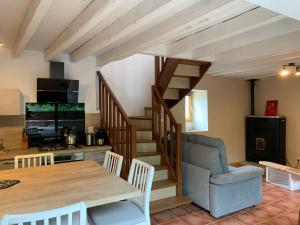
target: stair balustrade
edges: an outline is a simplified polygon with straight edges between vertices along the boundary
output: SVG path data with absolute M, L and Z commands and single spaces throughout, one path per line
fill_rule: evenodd
M 127 178 L 129 172 L 130 166 L 132 159 L 136 157 L 136 128 L 130 121 L 127 115 L 115 96 L 107 83 L 104 78 L 100 71 L 97 71 L 98 78 L 99 82 L 99 100 L 100 116 L 101 120 L 100 123 L 102 128 L 104 128 L 114 152 L 123 156 L 124 157 L 121 175 L 123 178 Z
M 162 159 L 167 166 L 169 171 L 170 176 L 177 182 L 177 195 L 181 195 L 182 191 L 182 185 L 181 162 L 181 124 L 178 124 L 174 118 L 158 89 L 156 86 L 152 86 L 152 124 L 153 138 L 157 141 L 157 146 L 162 155 Z

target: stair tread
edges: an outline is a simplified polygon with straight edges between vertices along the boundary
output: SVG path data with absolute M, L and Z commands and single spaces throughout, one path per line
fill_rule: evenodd
M 137 139 L 137 141 L 135 142 L 140 143 L 156 143 L 156 141 L 151 139 L 152 140 L 144 139 Z
M 152 120 L 152 117 L 146 116 L 132 116 L 128 118 L 133 119 L 147 120 Z
M 135 131 L 152 131 L 152 129 L 148 128 L 150 129 L 145 129 L 147 128 L 143 129 L 139 128 Z
M 160 152 L 138 152 L 136 153 L 137 157 L 151 156 L 160 155 Z
M 175 197 L 171 197 L 155 201 L 150 202 L 150 213 L 152 214 L 164 211 L 178 207 L 185 205 L 190 204 L 192 201 L 186 197 L 182 196 L 173 196 Z
M 155 171 L 166 170 L 167 168 L 167 166 L 163 165 L 155 165 L 153 166 L 155 169 Z
M 144 109 L 152 109 L 152 107 L 144 107 Z
M 170 179 L 166 179 L 164 180 L 154 181 L 152 186 L 152 190 L 156 190 L 168 187 L 176 186 L 176 182 Z
M 175 74 L 177 75 L 173 74 L 173 77 L 188 78 L 196 78 L 200 76 L 196 76 L 190 75 L 191 76 L 187 75 L 183 75 Z

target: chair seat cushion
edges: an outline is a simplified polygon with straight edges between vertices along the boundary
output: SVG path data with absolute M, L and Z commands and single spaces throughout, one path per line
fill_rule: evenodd
M 88 209 L 88 217 L 89 215 L 91 221 L 96 225 L 131 225 L 140 223 L 144 221 L 145 221 L 145 216 L 142 210 L 136 205 L 133 202 L 129 201 L 119 201 L 121 202 L 112 203 L 95 207 L 91 208 Z

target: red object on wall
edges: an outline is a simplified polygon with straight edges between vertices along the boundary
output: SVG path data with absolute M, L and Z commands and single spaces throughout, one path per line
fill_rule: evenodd
M 268 100 L 266 103 L 265 117 L 266 116 L 277 116 L 278 100 Z

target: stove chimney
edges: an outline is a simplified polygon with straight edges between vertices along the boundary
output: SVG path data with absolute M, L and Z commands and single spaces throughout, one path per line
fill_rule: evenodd
M 250 102 L 251 110 L 251 115 L 255 115 L 255 83 L 257 79 L 251 79 L 247 81 L 251 82 L 250 83 L 250 98 L 251 104 Z

